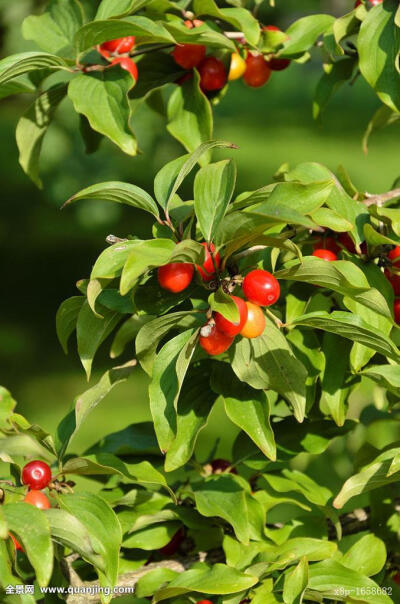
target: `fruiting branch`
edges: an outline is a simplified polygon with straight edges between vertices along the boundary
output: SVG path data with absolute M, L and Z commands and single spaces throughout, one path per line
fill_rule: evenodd
M 366 198 L 362 201 L 367 207 L 372 205 L 376 205 L 380 207 L 386 202 L 396 198 L 400 196 L 400 187 L 392 190 L 385 193 L 379 194 L 373 194 L 365 193 Z

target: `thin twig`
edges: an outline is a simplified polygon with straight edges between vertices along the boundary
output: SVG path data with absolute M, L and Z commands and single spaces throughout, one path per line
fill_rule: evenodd
M 380 207 L 387 201 L 400 197 L 400 187 L 385 193 L 379 194 L 373 194 L 365 193 L 366 199 L 363 200 L 363 203 L 367 206 L 376 205 Z

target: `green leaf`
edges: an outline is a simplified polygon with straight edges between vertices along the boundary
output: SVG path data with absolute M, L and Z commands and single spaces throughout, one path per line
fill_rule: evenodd
M 300 422 L 304 420 L 306 400 L 305 384 L 307 372 L 303 364 L 297 359 L 284 335 L 271 320 L 267 318 L 265 332 L 260 336 L 252 340 L 243 338 L 231 348 L 232 367 L 239 379 L 254 388 L 264 390 L 273 390 L 281 394 L 292 405 L 296 419 Z
M 7 83 L 0 85 L 0 99 L 6 98 L 13 95 L 27 93 L 33 93 L 36 91 L 36 87 L 31 83 L 28 77 L 23 75 L 10 81 Z
M 338 261 L 330 262 L 311 256 L 305 256 L 302 263 L 294 263 L 288 268 L 281 269 L 275 273 L 276 279 L 285 279 L 303 282 L 328 288 L 338 293 L 349 296 L 353 300 L 373 310 L 381 315 L 390 319 L 392 318 L 392 313 L 384 296 L 376 289 L 370 287 L 367 277 L 362 270 L 353 263 L 349 261 Z
M 353 58 L 346 57 L 333 63 L 324 65 L 325 72 L 319 81 L 316 89 L 313 101 L 313 113 L 314 119 L 318 118 L 328 103 L 330 99 L 340 86 L 346 82 L 351 78 L 355 65 L 355 59 Z
M 159 568 L 151 571 L 147 573 L 147 574 L 140 578 L 136 586 L 136 595 L 139 597 L 145 597 L 152 596 L 154 592 L 160 589 L 164 584 L 169 582 L 175 578 L 177 574 L 176 571 L 166 568 Z
M 308 581 L 308 562 L 306 557 L 304 556 L 295 568 L 295 569 L 285 576 L 283 592 L 283 599 L 286 604 L 301 604 L 303 599 L 304 593 L 307 587 Z
M 348 549 L 344 555 L 340 560 L 341 564 L 358 572 L 363 575 L 370 576 L 376 575 L 381 571 L 385 564 L 387 556 L 386 548 L 384 542 L 373 534 L 367 534 L 362 537 Z
M 353 497 L 387 485 L 391 483 L 399 480 L 400 471 L 393 467 L 392 463 L 400 451 L 397 449 L 389 449 L 381 454 L 371 463 L 366 466 L 359 472 L 351 477 L 345 482 L 333 503 L 334 507 L 340 509 L 344 506 L 347 501 Z M 397 470 L 392 473 L 393 469 Z
M 341 233 L 352 229 L 352 224 L 347 220 L 329 208 L 322 207 L 317 210 L 311 213 L 311 217 L 314 222 L 319 225 L 334 231 Z
M 266 456 L 272 461 L 276 461 L 276 448 L 273 431 L 271 427 L 270 418 L 270 402 L 265 392 L 261 391 L 255 391 L 246 384 L 238 380 L 232 373 L 232 369 L 225 363 L 214 363 L 212 378 L 212 389 L 223 397 L 226 412 L 229 419 L 246 433 Z
M 173 263 L 175 262 L 179 262 L 197 264 L 202 264 L 205 260 L 205 247 L 196 241 L 189 239 L 185 239 L 176 244 L 169 258 L 169 262 Z
M 240 319 L 239 311 L 237 306 L 235 302 L 230 295 L 225 293 L 221 287 L 214 293 L 210 294 L 208 301 L 211 311 L 219 313 L 228 320 L 234 323 L 238 324 Z
M 362 371 L 362 374 L 367 376 L 375 381 L 382 387 L 389 390 L 395 394 L 398 394 L 398 390 L 400 387 L 400 365 L 374 365 L 368 367 Z
M 160 448 L 164 452 L 168 451 L 176 433 L 176 406 L 183 381 L 196 345 L 198 334 L 192 330 L 188 330 L 179 334 L 167 342 L 156 357 L 152 374 L 152 380 L 149 387 L 150 406 L 157 438 Z
M 63 473 L 68 474 L 95 476 L 96 475 L 118 475 L 128 478 L 131 482 L 147 486 L 161 486 L 165 488 L 173 495 L 167 484 L 165 477 L 159 472 L 147 461 L 131 464 L 124 463 L 116 455 L 101 452 L 83 457 L 77 457 L 71 458 L 64 464 L 62 469 Z
M 88 532 L 94 549 L 102 558 L 104 567 L 104 571 L 99 573 L 100 583 L 104 586 L 113 586 L 117 584 L 118 576 L 119 552 L 122 539 L 121 527 L 117 518 L 111 507 L 100 496 L 90 493 L 81 492 L 77 493 L 64 495 L 58 499 L 61 507 L 63 509 L 79 519 Z
M 121 295 L 125 295 L 130 291 L 137 281 L 140 276 L 152 269 L 167 263 L 171 255 L 175 249 L 175 243 L 169 239 L 153 239 L 141 241 L 131 252 L 126 261 L 121 274 L 120 291 Z
M 126 241 L 122 241 L 112 245 L 104 250 L 97 259 L 93 267 L 90 277 L 91 280 L 96 279 L 112 279 L 120 276 L 124 265 L 129 256 L 136 246 L 140 245 L 141 240 L 130 240 Z
M 0 84 L 3 84 L 23 74 L 42 69 L 51 69 L 58 70 L 62 68 L 66 68 L 66 62 L 60 57 L 50 54 L 38 52 L 25 52 L 10 56 L 0 61 Z
M 75 33 L 82 27 L 84 17 L 82 7 L 77 0 L 52 0 L 49 4 L 46 11 L 39 16 L 33 15 L 28 16 L 24 21 L 22 25 L 22 32 L 24 37 L 29 40 L 33 40 L 42 50 L 70 58 L 75 57 L 73 43 Z
M 77 335 L 78 353 L 87 376 L 90 379 L 93 360 L 97 351 L 100 346 L 117 325 L 121 319 L 121 315 L 117 312 L 104 309 L 101 311 L 102 319 L 95 315 L 89 306 L 88 302 L 84 302 L 79 312 L 76 329 Z
M 140 76 L 135 86 L 129 93 L 129 97 L 133 99 L 146 99 L 146 102 L 156 92 L 162 92 L 161 88 L 166 84 L 171 83 L 176 83 L 184 74 L 184 70 L 178 66 L 171 55 L 162 51 L 147 53 L 141 58 L 139 67 L 140 71 Z M 170 24 L 164 23 L 166 27 L 170 28 Z M 165 114 L 165 109 L 163 106 L 163 117 Z
M 199 44 L 204 45 L 208 48 L 234 52 L 236 49 L 234 42 L 222 33 L 206 23 L 199 27 L 188 29 L 182 21 L 172 20 L 164 24 L 166 28 L 178 43 L 183 44 Z
M 165 471 L 172 471 L 182 466 L 191 459 L 199 432 L 204 428 L 207 422 L 209 414 L 215 402 L 215 396 L 209 385 L 210 368 L 208 362 L 206 361 L 188 369 L 188 374 L 181 391 L 177 405 L 176 430 L 175 438 L 172 441 L 166 456 L 165 467 Z
M 155 318 L 153 315 L 132 315 L 120 327 L 114 337 L 110 350 L 110 357 L 114 359 L 120 356 L 124 351 L 127 345 L 133 342 L 135 337 L 144 325 Z
M 344 593 L 348 594 L 347 599 L 350 598 L 356 602 L 361 602 L 377 604 L 393 604 L 392 599 L 383 593 L 375 582 L 356 571 L 345 567 L 341 563 L 334 560 L 327 560 L 310 566 L 308 589 L 319 592 L 325 597 L 329 599 L 343 599 Z
M 92 199 L 115 202 L 124 204 L 144 210 L 157 217 L 159 216 L 158 208 L 154 200 L 146 191 L 135 185 L 128 183 L 113 181 L 111 182 L 105 182 L 90 186 L 75 194 L 66 201 L 63 207 L 71 203 L 84 199 Z
M 274 490 L 280 493 L 296 492 L 300 493 L 312 504 L 324 507 L 332 495 L 331 491 L 325 487 L 319 485 L 307 475 L 299 471 L 286 469 L 282 471 L 282 476 L 275 474 L 263 474 L 263 476 L 267 482 L 271 485 Z
M 123 17 L 136 12 L 146 5 L 147 0 L 101 0 L 101 1 L 96 14 L 96 20 Z
M 34 439 L 48 451 L 53 456 L 57 455 L 52 435 L 37 424 L 32 424 L 21 415 L 13 412 L 9 417 L 8 420 L 11 425 L 17 428 L 18 432 L 21 434 L 23 433 L 28 435 Z
M 219 8 L 213 0 L 194 0 L 193 9 L 196 15 L 209 15 L 232 25 L 238 30 L 243 32 L 247 42 L 253 46 L 257 45 L 260 37 L 260 29 L 258 21 L 253 16 L 250 11 L 240 7 L 228 8 Z
M 376 111 L 369 122 L 364 134 L 362 143 L 364 154 L 368 153 L 368 145 L 371 134 L 386 127 L 394 123 L 400 119 L 400 114 L 399 114 L 386 105 L 383 105 L 376 110 Z
M 30 562 L 34 568 L 37 580 L 41 587 L 47 586 L 50 580 L 53 568 L 53 548 L 50 536 L 50 529 L 48 521 L 43 511 L 27 503 L 20 502 L 18 503 L 10 503 L 3 506 L 3 510 L 6 521 L 10 530 L 18 539 L 22 545 Z
M 160 23 L 143 16 L 135 16 L 133 17 L 127 17 L 123 19 L 97 20 L 84 25 L 75 35 L 75 44 L 78 52 L 82 53 L 87 50 L 106 41 L 127 36 L 135 36 L 143 38 L 142 42 L 150 42 L 155 43 L 160 42 L 175 43 L 174 39 L 164 26 Z
M 46 517 L 49 523 L 51 535 L 54 541 L 80 554 L 86 560 L 103 571 L 104 567 L 101 557 L 95 550 L 92 545 L 89 533 L 85 527 L 77 517 L 64 510 L 53 508 L 45 511 Z
M 204 239 L 208 242 L 213 240 L 220 224 L 222 221 L 233 194 L 236 180 L 236 171 L 235 164 L 230 160 L 225 160 L 220 162 L 207 165 L 200 169 L 196 176 L 194 183 L 194 205 L 199 227 L 203 235 Z
M 378 332 L 374 326 L 368 324 L 358 317 L 351 313 L 339 311 L 335 311 L 331 314 L 324 312 L 316 312 L 307 314 L 295 319 L 291 324 L 302 325 L 330 332 L 360 343 L 378 352 L 383 355 L 398 361 L 400 360 L 400 352 L 387 335 Z
M 99 382 L 76 398 L 74 402 L 74 407 L 70 413 L 59 423 L 57 430 L 57 436 L 59 455 L 60 459 L 64 454 L 70 441 L 77 432 L 82 424 L 89 414 L 103 399 L 111 390 L 114 386 L 128 378 L 136 365 L 136 361 L 130 361 L 124 365 L 111 369 L 103 374 Z
M 234 594 L 249 589 L 258 582 L 257 578 L 241 572 L 222 564 L 216 563 L 211 568 L 207 567 L 190 569 L 171 581 L 168 586 L 158 591 L 154 596 L 153 601 L 156 603 L 166 599 L 172 599 L 176 600 L 176 597 L 193 591 L 203 594 Z
M 57 336 L 66 355 L 68 352 L 68 342 L 69 338 L 75 329 L 80 311 L 85 300 L 84 296 L 74 296 L 69 298 L 62 303 L 58 309 L 56 317 L 56 326 Z
M 124 548 L 141 549 L 146 551 L 157 550 L 163 547 L 169 543 L 181 525 L 179 522 L 165 522 L 167 523 L 146 527 L 129 535 L 124 538 L 123 544 Z
M 322 206 L 328 198 L 334 185 L 334 180 L 331 178 L 320 182 L 313 182 L 305 184 L 296 182 L 283 182 L 276 185 L 270 193 L 267 189 L 264 196 L 261 194 L 261 190 L 257 191 L 252 195 L 247 198 L 247 202 L 261 203 L 254 208 L 250 208 L 251 212 L 274 215 L 274 209 L 279 206 L 285 206 L 288 211 L 293 208 L 293 199 L 296 199 L 295 209 L 299 214 L 304 215 L 314 212 Z
M 124 455 L 143 455 L 147 456 L 152 455 L 159 455 L 160 453 L 154 430 L 153 423 L 149 421 L 132 424 L 123 429 L 113 433 L 109 434 L 91 447 L 87 452 L 88 454 L 93 453 L 112 453 L 119 456 Z
M 296 58 L 301 55 L 314 45 L 317 39 L 323 34 L 330 29 L 335 20 L 333 16 L 322 14 L 313 14 L 295 21 L 286 31 L 288 38 L 284 44 L 282 49 L 277 56 L 292 58 Z
M 249 543 L 249 527 L 247 506 L 245 492 L 240 485 L 231 474 L 222 474 L 217 476 L 213 476 L 198 484 L 194 485 L 196 506 L 199 513 L 207 517 L 219 517 L 223 519 L 232 526 L 239 541 L 245 544 Z
M 348 393 L 345 387 L 345 376 L 349 369 L 349 361 L 350 343 L 343 344 L 338 336 L 332 333 L 328 333 L 324 335 L 322 348 L 326 359 L 324 372 L 321 381 L 321 389 L 320 408 L 324 411 L 329 413 L 338 426 L 343 426 L 346 418 L 346 408 L 345 404 Z M 338 356 L 338 350 L 342 353 Z
M 157 348 L 160 342 L 166 335 L 170 331 L 174 329 L 187 329 L 199 324 L 198 319 L 199 315 L 190 311 L 181 311 L 159 317 L 151 321 L 142 327 L 137 336 L 136 341 L 136 352 L 137 358 L 145 372 L 151 377 Z
M 80 74 L 70 81 L 68 95 L 72 102 L 77 113 L 82 114 L 87 118 L 92 129 L 107 137 L 129 155 L 137 155 L 137 143 L 129 124 L 131 113 L 127 95 L 134 82 L 131 74 L 117 65 L 111 69 L 87 74 Z
M 0 386 L 0 430 L 6 428 L 8 423 L 9 418 L 11 415 L 17 403 L 16 402 L 11 395 L 11 393 L 5 388 Z
M 39 160 L 43 139 L 52 120 L 55 112 L 59 104 L 65 96 L 67 91 L 67 84 L 57 84 L 40 95 L 29 108 L 27 112 L 21 117 L 18 123 L 16 131 L 16 138 L 19 151 L 19 162 L 24 171 L 40 189 L 42 186 L 42 182 L 39 176 Z
M 168 123 L 167 128 L 170 134 L 175 138 L 190 152 L 194 152 L 203 143 L 210 140 L 212 136 L 213 126 L 213 117 L 210 103 L 199 87 L 200 76 L 195 70 L 192 78 L 183 83 L 174 90 L 169 99 L 167 112 L 168 116 Z M 207 164 L 210 160 L 210 154 L 204 150 L 202 154 L 198 156 L 195 163 L 200 160 L 201 165 Z
M 359 69 L 366 80 L 376 92 L 380 100 L 396 112 L 400 112 L 400 94 L 398 85 L 399 75 L 397 64 L 400 47 L 400 34 L 399 29 L 395 22 L 395 15 L 398 5 L 396 0 L 386 0 L 384 4 L 374 7 L 372 11 L 368 12 L 361 25 L 357 41 L 357 47 L 359 55 Z

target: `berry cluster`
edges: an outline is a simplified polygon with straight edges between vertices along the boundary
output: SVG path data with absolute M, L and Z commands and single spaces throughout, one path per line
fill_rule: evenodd
M 23 469 L 21 478 L 23 484 L 28 486 L 29 489 L 24 498 L 24 502 L 28 503 L 42 510 L 51 508 L 50 500 L 42 490 L 48 486 L 52 479 L 51 469 L 47 463 L 39 460 L 34 460 L 25 465 Z M 17 550 L 23 551 L 23 548 L 14 536 L 11 533 L 10 536 Z
M 239 318 L 237 322 L 228 321 L 220 312 L 214 312 L 212 317 L 202 328 L 199 342 L 201 347 L 211 356 L 219 355 L 229 348 L 237 335 L 252 339 L 262 334 L 265 328 L 265 316 L 260 306 L 266 307 L 276 303 L 279 298 L 280 290 L 278 282 L 272 274 L 265 270 L 257 269 L 247 274 L 243 280 L 242 291 L 246 300 L 234 295 L 230 296 L 238 310 Z M 194 265 L 187 263 L 170 263 L 158 268 L 158 280 L 161 287 L 174 293 L 181 292 L 189 286 L 194 274 Z M 214 279 L 221 263 L 220 253 L 215 253 L 215 247 L 212 243 L 208 244 L 203 242 L 206 253 L 204 264 L 195 266 L 203 282 L 209 282 Z
M 98 52 L 107 60 L 110 62 L 110 67 L 118 65 L 130 73 L 135 81 L 136 82 L 138 78 L 138 70 L 135 62 L 129 56 L 129 54 L 134 47 L 135 43 L 135 36 L 129 36 L 108 41 L 97 47 Z
M 264 85 L 270 77 L 272 71 L 280 71 L 286 69 L 291 62 L 287 59 L 282 59 L 272 56 L 265 58 L 262 53 L 246 50 L 244 38 L 238 44 L 239 48 L 237 53 L 232 53 L 230 58 L 229 69 L 227 69 L 224 62 L 215 56 L 206 56 L 207 49 L 204 45 L 192 44 L 185 44 L 177 45 L 172 53 L 175 61 L 179 66 L 189 72 L 179 80 L 180 84 L 192 75 L 189 70 L 196 68 L 200 76 L 200 86 L 203 92 L 212 92 L 220 90 L 226 85 L 227 81 L 233 81 L 242 77 L 246 84 L 252 87 L 259 87 Z M 190 28 L 199 27 L 204 23 L 199 20 L 185 21 L 186 27 Z M 270 25 L 262 28 L 266 32 L 270 31 L 282 33 L 277 27 Z

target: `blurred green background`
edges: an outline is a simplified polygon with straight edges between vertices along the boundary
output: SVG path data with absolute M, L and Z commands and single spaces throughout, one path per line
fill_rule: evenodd
M 0 327 L 0 383 L 10 389 L 19 403 L 19 412 L 51 430 L 70 406 L 75 396 L 86 389 L 87 385 L 72 340 L 69 355 L 65 357 L 55 335 L 55 316 L 58 306 L 65 298 L 76 294 L 75 282 L 88 275 L 95 258 L 104 247 L 107 234 L 150 236 L 151 223 L 145 215 L 118 205 L 89 201 L 60 212 L 60 206 L 72 194 L 90 184 L 108 180 L 128 180 L 150 191 L 154 174 L 166 162 L 184 151 L 166 132 L 164 119 L 144 106 L 138 107 L 132 120 L 143 154 L 135 158 L 127 157 L 109 142 L 103 142 L 100 151 L 92 156 L 86 156 L 78 132 L 78 120 L 67 101 L 63 102 L 45 141 L 42 157 L 43 191 L 38 191 L 19 168 L 14 132 L 18 117 L 31 99 L 21 96 L 2 101 L 0 115 L 1 152 L 0 175 L 2 186 L 0 221 L 0 253 L 2 272 Z M 367 156 L 361 150 L 362 134 L 378 103 L 373 93 L 361 79 L 342 88 L 331 103 L 320 124 L 312 120 L 312 96 L 321 71 L 320 57 L 305 65 L 291 65 L 287 71 L 275 74 L 263 89 L 249 89 L 241 82 L 233 83 L 221 103 L 215 109 L 215 136 L 238 143 L 240 149 L 232 153 L 238 164 L 238 191 L 257 188 L 270 182 L 275 171 L 284 162 L 295 164 L 306 160 L 319 161 L 334 169 L 340 164 L 346 167 L 357 186 L 370 192 L 387 191 L 400 173 L 397 151 L 399 130 L 397 125 L 374 135 Z M 74 448 L 82 450 L 105 434 L 149 417 L 145 378 L 139 368 L 128 383 L 118 388 L 98 407 L 83 430 Z M 1 56 L 31 48 L 21 37 L 19 29 L 24 16 L 39 9 L 42 2 L 0 0 Z M 352 7 L 352 0 L 305 2 L 277 2 L 278 8 L 274 11 L 264 2 L 260 13 L 262 20 L 285 27 L 302 14 L 330 11 L 340 16 Z M 234 429 L 217 405 L 208 427 L 201 435 L 200 450 L 205 454 L 220 433 L 221 421 L 224 426 L 219 454 L 229 455 L 228 442 Z M 339 455 L 345 445 L 338 442 L 331 450 L 336 483 L 352 469 L 348 456 Z M 361 395 L 354 398 L 351 415 L 357 417 L 360 407 L 373 398 L 372 387 L 367 385 Z M 107 365 L 107 343 L 96 360 L 93 384 Z M 395 434 L 385 431 L 380 441 L 400 439 L 400 431 L 395 427 Z M 350 442 L 350 449 L 366 436 L 364 432 Z M 378 431 L 371 429 L 376 442 Z

